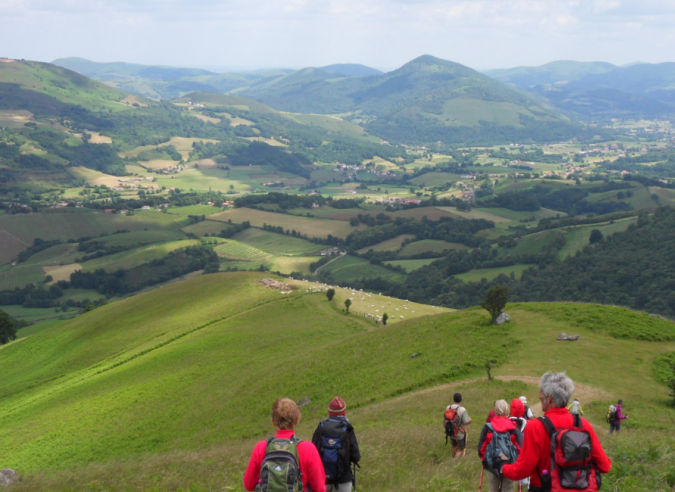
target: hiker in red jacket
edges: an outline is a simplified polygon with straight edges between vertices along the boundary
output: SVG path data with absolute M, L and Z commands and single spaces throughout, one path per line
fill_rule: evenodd
M 510 440 L 510 448 L 513 452 L 512 456 L 514 460 L 517 455 L 520 451 L 523 440 L 523 435 L 517 428 L 516 423 L 509 418 L 509 404 L 504 400 L 497 400 L 494 405 L 495 416 L 491 422 L 485 424 L 480 435 L 478 446 L 478 455 L 483 462 L 484 468 L 488 471 L 489 487 L 490 492 L 495 492 L 513 490 L 513 482 L 500 474 L 498 468 L 492 468 L 489 459 L 486 454 L 489 450 L 491 442 L 495 439 L 495 434 L 506 434 Z
M 315 492 L 326 492 L 325 475 L 322 461 L 316 448 L 311 441 L 300 441 L 297 445 L 298 460 L 303 486 L 303 490 Z M 300 411 L 295 401 L 282 397 L 274 402 L 272 410 L 272 423 L 277 429 L 275 438 L 290 439 L 294 436 L 294 429 L 301 417 Z M 247 491 L 254 491 L 259 483 L 261 469 L 266 453 L 267 441 L 260 441 L 254 448 L 244 476 L 244 486 Z
M 551 435 L 547 429 L 543 419 L 539 418 L 529 422 L 525 429 L 524 440 L 522 450 L 515 464 L 502 466 L 502 472 L 505 477 L 511 480 L 521 480 L 527 477 L 532 477 L 529 492 L 543 492 L 542 480 L 552 480 L 551 468 Z M 574 418 L 566 408 L 574 389 L 574 382 L 564 373 L 554 373 L 548 372 L 541 378 L 539 396 L 545 416 L 550 420 L 557 430 L 568 429 L 574 427 Z M 598 490 L 597 475 L 601 473 L 608 473 L 611 468 L 611 463 L 604 451 L 591 425 L 584 419 L 579 416 L 582 429 L 590 436 L 592 449 L 590 454 L 592 470 L 589 474 L 588 487 L 581 490 L 594 492 Z M 552 491 L 562 490 L 559 483 L 554 482 Z

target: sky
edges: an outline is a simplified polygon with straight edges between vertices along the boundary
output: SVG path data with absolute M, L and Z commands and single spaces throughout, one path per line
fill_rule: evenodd
M 385 70 L 394 69 L 422 54 L 429 54 L 480 69 L 534 66 L 557 60 L 605 61 L 620 65 L 638 61 L 655 63 L 675 60 L 675 1 L 670 0 L 36 0 L 0 0 L 0 57 L 48 61 L 58 58 L 76 56 L 100 62 L 121 61 L 137 63 L 236 70 L 267 68 L 298 68 L 336 63 L 359 63 Z

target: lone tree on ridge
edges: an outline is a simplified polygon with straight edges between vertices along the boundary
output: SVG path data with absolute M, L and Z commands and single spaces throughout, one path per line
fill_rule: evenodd
M 481 301 L 480 306 L 489 312 L 491 316 L 491 320 L 494 324 L 501 313 L 507 304 L 509 294 L 508 287 L 504 285 L 494 286 L 489 289 Z
M 16 339 L 16 324 L 15 320 L 4 311 L 0 309 L 0 345 L 5 344 L 12 340 Z
M 384 313 L 382 317 L 382 319 L 383 325 L 387 325 L 387 321 L 389 317 L 387 313 Z
M 590 236 L 589 240 L 590 244 L 598 243 L 598 242 L 602 241 L 603 237 L 603 235 L 601 231 L 597 229 L 593 229 L 590 234 Z
M 347 315 L 349 313 L 349 309 L 352 304 L 351 298 L 350 300 L 349 298 L 345 300 L 344 303 L 346 310 Z
M 331 288 L 326 291 L 326 294 L 328 301 L 332 301 L 334 297 L 335 293 L 335 289 Z

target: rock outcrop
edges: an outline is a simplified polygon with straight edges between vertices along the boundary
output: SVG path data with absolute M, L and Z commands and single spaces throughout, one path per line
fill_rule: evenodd
M 8 468 L 4 468 L 0 473 L 0 487 L 6 487 L 18 481 L 20 477 L 17 472 L 13 470 Z

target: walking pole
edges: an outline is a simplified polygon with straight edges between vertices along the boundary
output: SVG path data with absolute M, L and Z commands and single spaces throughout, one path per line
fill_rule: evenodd
M 500 478 L 499 491 L 500 492 L 502 492 L 503 482 L 503 474 Z
M 478 492 L 481 492 L 482 488 L 483 477 L 484 471 L 484 467 L 483 465 L 481 472 L 479 486 Z
M 519 487 L 519 492 L 522 492 L 522 481 L 520 480 L 518 481 Z

